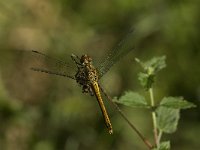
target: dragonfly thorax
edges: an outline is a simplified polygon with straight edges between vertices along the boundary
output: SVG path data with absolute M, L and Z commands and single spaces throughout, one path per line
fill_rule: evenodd
M 97 81 L 98 83 L 98 76 L 96 68 L 92 65 L 92 58 L 90 56 L 86 55 L 82 55 L 79 61 L 80 61 L 80 63 L 78 66 L 77 64 L 78 70 L 75 76 L 77 83 L 79 83 L 82 87 L 83 94 L 84 93 L 91 93 L 89 94 L 93 95 L 92 84 L 96 83 Z
M 86 55 L 82 55 L 80 61 L 81 65 L 82 63 L 81 69 L 79 69 L 79 71 L 82 75 L 83 77 L 84 75 L 84 79 L 86 79 L 90 82 L 92 82 L 90 83 L 96 82 L 98 81 L 98 77 L 96 68 L 93 66 L 92 62 L 92 58 L 89 56 L 85 54 Z

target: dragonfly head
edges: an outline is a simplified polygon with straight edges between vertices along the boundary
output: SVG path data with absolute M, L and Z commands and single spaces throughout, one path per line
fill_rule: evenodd
M 85 54 L 81 56 L 80 62 L 83 64 L 90 64 L 92 62 L 92 58 L 89 56 Z

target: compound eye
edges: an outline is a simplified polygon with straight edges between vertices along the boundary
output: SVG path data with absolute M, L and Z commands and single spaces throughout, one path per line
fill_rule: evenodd
M 84 63 L 87 57 L 86 55 L 82 55 L 80 61 L 82 63 Z
M 83 63 L 85 63 L 86 64 L 91 62 L 92 60 L 93 59 L 89 56 L 85 54 L 86 55 L 82 55 L 80 62 Z

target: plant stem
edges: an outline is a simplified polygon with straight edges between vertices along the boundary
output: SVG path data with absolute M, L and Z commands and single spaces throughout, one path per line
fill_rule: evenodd
M 141 132 L 135 127 L 133 123 L 129 121 L 129 120 L 126 116 L 118 106 L 117 104 L 113 102 L 111 97 L 110 96 L 106 94 L 105 90 L 99 85 L 99 86 L 101 90 L 111 103 L 120 114 L 122 117 L 129 125 L 138 135 L 142 140 L 148 148 L 150 150 L 153 148 L 152 144 L 146 139 L 148 138 L 145 138 Z
M 156 146 L 157 148 L 159 144 L 158 142 L 158 138 L 157 123 L 155 110 L 153 110 L 152 113 L 153 128 L 154 134 L 154 138 Z M 154 108 L 155 106 L 154 96 L 153 92 L 153 88 L 150 88 L 149 90 L 151 103 L 151 107 Z
M 160 142 L 162 135 L 163 131 L 161 130 L 159 130 L 158 139 L 158 149 L 160 146 Z

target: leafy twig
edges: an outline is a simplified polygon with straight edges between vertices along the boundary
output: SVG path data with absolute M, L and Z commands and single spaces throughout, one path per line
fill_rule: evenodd
M 143 71 L 138 74 L 138 78 L 140 82 L 140 83 L 145 90 L 149 92 L 150 98 L 150 104 L 148 104 L 148 103 L 144 96 L 143 96 L 136 92 L 129 91 L 119 98 L 114 99 L 113 101 L 120 104 L 135 108 L 142 108 L 151 109 L 152 111 L 153 131 L 155 142 L 155 147 L 150 144 L 149 146 L 149 142 L 144 137 L 133 125 L 124 115 L 115 103 L 113 103 L 111 99 L 107 96 L 108 98 L 120 113 L 122 116 L 136 132 L 148 147 L 149 149 L 154 150 L 170 150 L 170 141 L 161 141 L 161 138 L 164 133 L 166 133 L 170 134 L 176 131 L 177 129 L 178 122 L 180 117 L 180 110 L 182 109 L 186 109 L 194 107 L 196 107 L 196 105 L 186 100 L 181 97 L 165 97 L 161 99 L 159 103 L 155 105 L 153 87 L 153 85 L 155 81 L 155 77 L 159 71 L 166 67 L 166 65 L 165 61 L 166 57 L 162 56 L 163 57 L 155 57 L 150 60 L 146 62 L 143 62 L 138 59 L 135 60 L 142 66 L 143 70 Z

